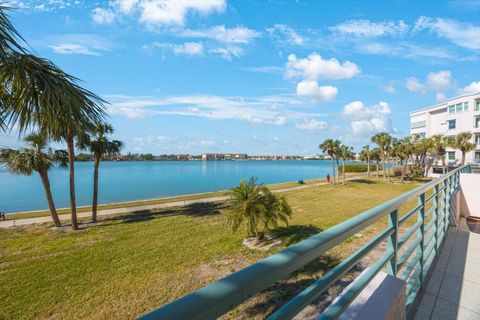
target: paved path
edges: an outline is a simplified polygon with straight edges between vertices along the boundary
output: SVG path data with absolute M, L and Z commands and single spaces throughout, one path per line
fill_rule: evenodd
M 470 233 L 464 218 L 462 218 L 458 228 L 450 228 L 446 240 L 445 244 L 441 252 L 430 279 L 427 284 L 425 291 L 415 315 L 415 320 L 458 320 L 456 319 L 469 320 L 480 319 L 480 234 Z
M 109 209 L 97 210 L 97 216 L 105 216 L 117 214 L 123 214 L 138 211 L 143 211 L 155 209 L 160 209 L 183 206 L 194 204 L 203 203 L 224 201 L 229 197 L 225 196 L 219 196 L 215 197 L 210 197 L 181 201 L 175 201 L 158 204 L 145 205 L 139 206 Z M 51 222 L 52 220 L 50 216 L 8 220 L 4 221 L 0 221 L 0 228 L 6 228 L 18 226 Z M 325 182 L 320 182 L 311 184 L 273 190 L 273 192 L 284 192 L 314 187 L 328 184 Z M 63 214 L 58 216 L 62 222 L 66 222 L 70 221 L 70 214 Z M 91 217 L 91 211 L 85 212 L 77 213 L 78 218 Z M 347 178 L 347 180 L 355 180 L 363 178 L 358 176 Z

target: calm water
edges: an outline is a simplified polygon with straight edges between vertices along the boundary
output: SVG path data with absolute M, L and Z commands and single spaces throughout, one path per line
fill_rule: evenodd
M 99 203 L 107 203 L 138 200 L 169 196 L 223 190 L 233 187 L 243 178 L 254 176 L 258 178 L 258 182 L 267 184 L 323 177 L 330 172 L 330 161 L 314 161 L 223 161 L 219 162 L 211 161 L 205 162 L 197 161 L 131 162 L 103 162 L 100 168 L 99 191 Z M 48 209 L 40 179 L 36 173 L 30 177 L 11 174 L 4 169 L 0 167 L 0 211 L 11 212 Z M 93 162 L 82 162 L 76 164 L 75 171 L 76 177 L 77 205 L 87 205 L 91 204 L 93 177 Z M 50 171 L 52 190 L 57 208 L 69 206 L 68 171 L 56 168 Z

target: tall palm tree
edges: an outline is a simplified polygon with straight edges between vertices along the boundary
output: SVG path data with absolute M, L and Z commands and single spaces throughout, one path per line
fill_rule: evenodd
M 235 233 L 241 225 L 245 224 L 248 233 L 255 236 L 257 242 L 262 240 L 266 232 L 277 226 L 280 221 L 288 225 L 288 219 L 291 218 L 292 210 L 285 199 L 271 192 L 267 187 L 256 184 L 256 180 L 252 177 L 248 182 L 244 178 L 239 185 L 229 191 L 228 194 L 230 197 L 230 209 L 227 215 L 227 222 Z
M 363 146 L 360 156 L 362 159 L 363 160 L 367 162 L 367 174 L 369 178 L 370 176 L 370 166 L 371 154 L 370 145 L 366 144 L 368 145 Z
M 375 162 L 376 166 L 376 176 L 378 179 L 380 175 L 379 172 L 379 162 L 380 162 L 382 158 L 381 157 L 381 150 L 378 148 L 373 148 L 371 151 L 370 159 Z
M 41 179 L 44 189 L 52 219 L 56 227 L 60 227 L 61 223 L 58 216 L 51 191 L 48 173 L 54 163 L 58 163 L 63 168 L 68 168 L 68 159 L 65 151 L 61 150 L 56 151 L 52 154 L 48 154 L 46 150 L 47 140 L 44 135 L 38 134 L 29 134 L 24 140 L 29 144 L 28 148 L 17 150 L 6 148 L 0 150 L 0 159 L 4 161 L 3 165 L 11 172 L 15 174 L 31 176 L 33 172 L 37 172 Z
M 319 145 L 319 147 L 323 152 L 328 154 L 330 156 L 331 162 L 331 168 L 333 183 L 336 184 L 335 175 L 335 165 L 334 163 L 335 151 L 337 144 L 337 142 L 332 139 L 326 139 L 323 143 Z
M 118 154 L 121 150 L 123 146 L 123 142 L 116 140 L 109 140 L 107 135 L 113 133 L 113 127 L 109 124 L 98 122 L 90 136 L 87 132 L 78 136 L 77 143 L 77 147 L 81 149 L 87 149 L 94 155 L 94 180 L 93 189 L 92 212 L 92 222 L 97 222 L 98 187 L 99 168 L 101 160 L 106 156 L 111 155 Z
M 372 137 L 371 140 L 373 143 L 377 144 L 380 149 L 380 155 L 382 160 L 383 168 L 383 175 L 385 181 L 387 179 L 386 174 L 386 169 L 387 169 L 385 160 L 386 160 L 387 155 L 388 157 L 387 152 L 389 152 L 392 139 L 391 135 L 385 132 L 379 132 Z
M 442 169 L 444 175 L 446 172 L 446 159 L 445 161 L 446 148 L 452 145 L 452 139 L 441 134 L 436 134 L 431 137 L 432 147 L 435 152 L 441 161 L 442 163 Z
M 472 133 L 470 132 L 464 132 L 457 134 L 454 138 L 452 145 L 452 147 L 461 151 L 462 153 L 461 165 L 463 166 L 465 163 L 465 157 L 466 153 L 471 151 L 475 149 L 476 145 L 475 144 L 471 142 L 472 137 Z
M 353 148 L 342 144 L 338 150 L 338 156 L 342 161 L 342 175 L 343 185 L 347 184 L 346 183 L 345 172 L 345 163 L 346 161 L 351 159 L 354 157 Z
M 397 157 L 401 160 L 402 164 L 401 183 L 405 182 L 404 181 L 405 176 L 408 163 L 410 157 L 413 153 L 414 149 L 414 146 L 410 137 L 406 137 L 403 139 L 397 139 L 394 144 L 393 147 L 395 153 Z

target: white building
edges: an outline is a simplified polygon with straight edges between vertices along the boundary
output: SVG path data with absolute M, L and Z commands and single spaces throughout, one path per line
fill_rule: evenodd
M 472 142 L 477 146 L 475 150 L 466 154 L 466 163 L 476 162 L 480 162 L 480 93 L 474 93 L 455 97 L 436 105 L 414 111 L 410 113 L 411 125 L 411 134 L 418 134 L 425 137 L 430 137 L 436 134 L 442 134 L 448 136 L 453 136 L 462 132 L 473 132 Z M 448 165 L 457 165 L 461 160 L 461 152 L 448 147 L 446 157 Z

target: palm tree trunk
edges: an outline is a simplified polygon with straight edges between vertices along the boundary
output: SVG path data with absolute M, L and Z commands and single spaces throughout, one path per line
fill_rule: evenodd
M 345 161 L 346 160 L 342 159 L 342 171 L 343 185 L 347 184 L 346 183 L 345 174 Z
M 68 156 L 69 160 L 70 184 L 70 206 L 71 210 L 72 230 L 78 230 L 78 224 L 76 210 L 75 186 L 74 165 L 74 145 L 73 136 L 70 132 L 66 137 Z
M 379 165 L 377 161 L 376 163 L 376 168 L 377 178 L 379 178 Z
M 369 178 L 370 176 L 370 160 L 368 156 L 367 158 L 367 174 Z
M 340 184 L 340 180 L 339 167 L 339 162 L 338 157 L 336 157 L 336 161 L 337 173 L 337 180 L 338 184 Z
M 53 221 L 55 226 L 57 227 L 61 227 L 61 222 L 58 216 L 58 214 L 55 207 L 53 197 L 51 192 L 50 183 L 47 172 L 39 172 L 45 192 L 49 209 Z
M 335 179 L 335 173 L 334 164 L 334 160 L 332 156 L 331 159 L 331 163 L 332 171 L 332 175 L 333 183 L 336 184 Z
M 390 157 L 388 153 L 387 155 L 387 159 L 388 157 L 387 161 L 388 165 L 387 178 L 387 183 L 390 183 L 390 172 L 391 168 L 390 164 L 391 166 Z
M 100 158 L 96 157 L 94 163 L 94 183 L 93 190 L 92 211 L 92 222 L 97 222 L 97 213 L 98 193 L 98 176 L 99 172 Z
M 446 174 L 446 166 L 445 155 L 443 155 L 441 156 L 442 166 L 443 174 Z
M 465 163 L 465 151 L 462 151 L 462 156 L 461 165 L 462 167 Z
M 401 183 L 404 183 L 405 174 L 407 166 L 407 161 L 404 161 L 404 164 L 402 170 Z
M 385 159 L 385 155 L 383 151 L 381 153 L 382 157 L 383 171 L 383 177 L 385 181 L 386 179 L 386 172 Z

